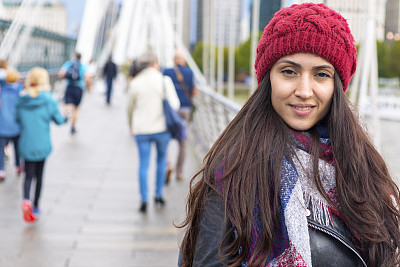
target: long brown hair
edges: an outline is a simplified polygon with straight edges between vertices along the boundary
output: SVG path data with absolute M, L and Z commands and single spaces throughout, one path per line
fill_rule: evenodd
M 269 71 L 259 86 L 240 111 L 216 141 L 204 159 L 204 167 L 191 179 L 187 208 L 187 216 L 180 227 L 187 227 L 181 247 L 183 266 L 191 266 L 193 261 L 200 220 L 207 197 L 211 191 L 221 194 L 215 183 L 215 171 L 224 167 L 222 196 L 225 204 L 225 213 L 232 225 L 221 242 L 218 257 L 230 259 L 224 265 L 238 266 L 245 260 L 249 252 L 252 228 L 254 222 L 253 211 L 255 204 L 259 205 L 262 232 L 249 261 L 249 266 L 265 265 L 267 259 L 255 255 L 267 255 L 271 248 L 276 225 L 279 220 L 278 205 L 282 158 L 290 152 L 287 145 L 290 141 L 288 127 L 273 109 L 271 102 L 271 87 Z M 391 177 L 384 161 L 375 148 L 354 114 L 343 90 L 339 75 L 335 73 L 335 89 L 330 111 L 325 119 L 327 123 L 333 150 L 339 209 L 350 230 L 357 234 L 361 242 L 360 250 L 369 266 L 397 266 L 400 262 L 399 256 L 400 238 L 399 220 L 400 214 L 395 203 L 400 203 L 398 189 Z M 314 147 L 311 154 L 314 159 L 314 179 L 319 177 L 317 165 L 317 153 Z M 317 186 L 322 195 L 327 198 L 320 181 L 316 180 Z M 318 135 L 313 134 L 313 147 L 319 143 Z M 228 239 L 235 228 L 237 235 L 233 240 Z M 227 211 L 228 193 L 229 191 L 229 212 Z

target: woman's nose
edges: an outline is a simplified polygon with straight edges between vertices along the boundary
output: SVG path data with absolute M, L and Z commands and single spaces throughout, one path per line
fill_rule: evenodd
M 312 77 L 311 77 L 308 75 L 301 75 L 298 83 L 295 90 L 295 96 L 305 99 L 311 98 L 313 94 L 313 90 L 312 85 L 313 85 L 312 81 Z

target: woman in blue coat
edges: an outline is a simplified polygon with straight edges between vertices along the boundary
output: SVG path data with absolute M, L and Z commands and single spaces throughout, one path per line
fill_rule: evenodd
M 49 76 L 46 70 L 42 68 L 33 68 L 29 73 L 26 79 L 25 88 L 18 100 L 16 112 L 16 119 L 20 126 L 19 152 L 21 157 L 25 160 L 25 167 L 26 175 L 24 183 L 24 187 L 22 208 L 25 221 L 32 222 L 39 216 L 39 201 L 42 183 L 43 172 L 45 161 L 51 152 L 52 148 L 50 137 L 50 122 L 52 121 L 59 125 L 64 124 L 68 119 L 63 117 L 58 108 L 58 104 L 49 91 L 50 87 L 49 82 Z M 36 177 L 36 186 L 33 205 L 30 200 L 30 192 L 31 182 Z
M 19 93 L 23 88 L 19 80 L 19 72 L 13 69 L 9 69 L 6 74 L 4 82 L 1 82 L 0 105 L 0 174 L 0 182 L 5 180 L 5 166 L 4 161 L 5 157 L 4 148 L 11 140 L 14 145 L 15 165 L 17 168 L 17 173 L 19 174 L 22 172 L 23 166 L 20 161 L 20 157 L 18 151 L 19 126 L 15 120 L 15 110 L 18 98 Z

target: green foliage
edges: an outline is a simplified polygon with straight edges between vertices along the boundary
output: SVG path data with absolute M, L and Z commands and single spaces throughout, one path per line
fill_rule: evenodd
M 201 71 L 205 71 L 203 69 L 203 48 L 204 44 L 201 40 L 199 43 L 197 43 L 192 53 L 192 57 Z M 224 46 L 223 50 L 224 68 L 225 75 L 228 71 L 229 51 L 229 48 Z M 216 74 L 217 76 L 218 60 L 218 48 L 217 46 L 213 49 L 215 49 L 215 66 Z
M 235 72 L 236 74 L 243 73 L 249 74 L 251 69 L 254 68 L 254 62 L 250 62 L 251 58 L 251 41 L 252 35 L 250 35 L 248 39 L 249 40 L 247 40 L 241 44 L 240 44 L 236 50 L 235 57 Z M 262 33 L 263 32 L 259 32 L 258 37 L 257 44 L 260 39 L 261 39 Z
M 390 48 L 389 61 L 389 62 L 388 66 L 392 76 L 390 77 L 396 77 L 400 78 L 400 41 L 396 41 L 394 42 L 393 42 Z
M 239 45 L 235 50 L 235 75 L 241 73 L 250 74 L 250 68 L 253 68 L 253 66 L 250 62 L 251 56 L 251 35 L 249 39 Z M 203 70 L 203 56 L 202 58 L 204 42 L 200 41 L 196 45 L 192 53 L 192 57 L 202 72 Z M 226 74 L 228 71 L 229 47 L 224 47 L 224 73 Z M 215 68 L 217 71 L 218 53 L 218 49 L 219 48 L 215 47 L 216 62 Z M 260 31 L 258 40 L 260 39 L 262 34 Z
M 392 77 L 392 74 L 389 67 L 390 55 L 389 53 L 390 51 L 388 46 L 385 42 L 381 41 L 377 41 L 377 48 L 378 68 L 378 76 L 381 77 Z
M 203 72 L 203 56 L 202 58 L 203 50 L 203 42 L 201 41 L 197 43 L 192 53 L 192 57 L 193 59 L 196 63 L 200 70 Z
M 235 74 L 242 73 L 250 74 L 250 69 L 251 49 L 251 36 L 249 39 L 241 44 L 236 48 L 235 55 Z

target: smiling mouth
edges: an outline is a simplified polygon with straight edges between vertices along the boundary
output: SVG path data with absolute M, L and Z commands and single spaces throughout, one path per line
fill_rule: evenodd
M 305 111 L 309 110 L 313 108 L 313 106 L 299 106 L 291 105 L 293 108 L 301 111 Z

